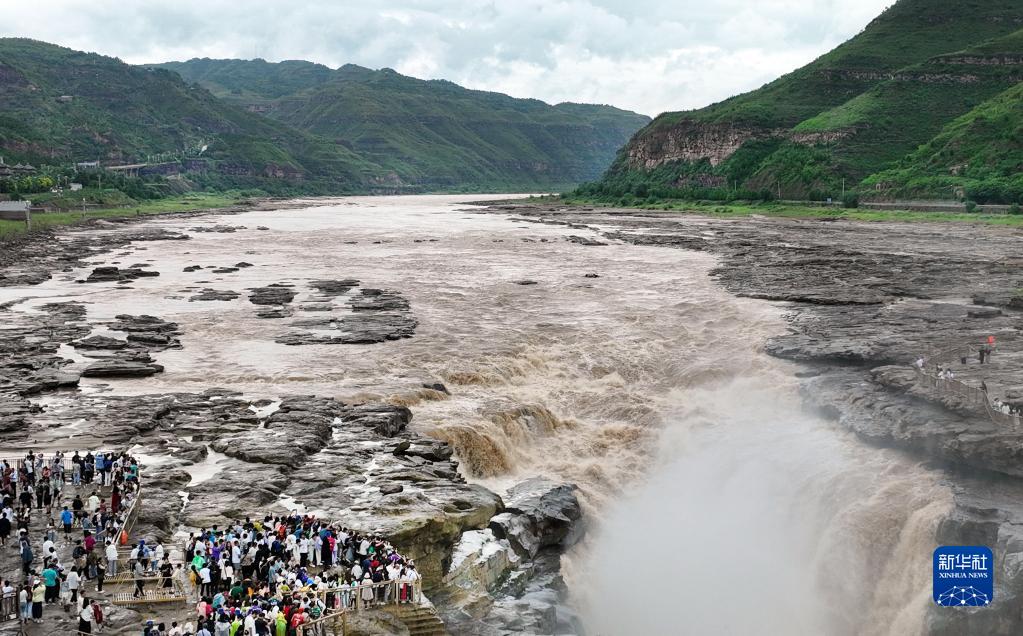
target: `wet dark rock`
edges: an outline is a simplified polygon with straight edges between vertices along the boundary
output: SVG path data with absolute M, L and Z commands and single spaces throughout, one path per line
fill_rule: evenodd
M 300 310 L 306 312 L 332 312 L 334 308 L 331 304 L 323 303 L 304 303 L 299 308 Z
M 253 267 L 254 265 L 250 263 L 243 261 L 242 262 L 236 263 L 233 268 L 239 268 L 237 269 Z
M 292 285 L 277 283 L 265 287 L 257 288 L 250 290 L 249 300 L 254 304 L 259 305 L 285 305 L 291 302 L 297 294 Z
M 513 281 L 514 284 L 525 286 L 537 285 L 539 283 L 534 280 L 525 279 L 523 280 Z
M 404 431 L 412 418 L 412 411 L 406 407 L 374 404 L 353 406 L 345 417 L 345 423 L 355 423 L 371 427 L 379 435 L 386 437 L 392 437 Z
M 276 319 L 290 317 L 293 313 L 292 309 L 285 307 L 278 307 L 280 308 L 262 309 L 256 313 L 256 318 L 267 319 Z
M 995 309 L 975 309 L 967 312 L 968 318 L 975 319 L 987 319 L 999 317 L 1004 315 L 1002 311 Z
M 339 296 L 347 293 L 353 289 L 359 286 L 360 282 L 355 279 L 340 279 L 336 280 L 319 280 L 310 282 L 309 286 L 315 289 L 325 296 Z
M 262 231 L 266 231 L 270 229 L 269 227 L 263 226 L 257 226 L 256 229 Z
M 156 364 L 120 359 L 107 359 L 92 363 L 82 371 L 81 376 L 86 377 L 146 377 L 163 371 L 163 366 Z
M 199 226 L 190 228 L 190 231 L 198 233 L 233 233 L 240 229 L 247 229 L 243 226 L 231 226 L 216 224 L 217 225 L 203 226 Z
M 363 288 L 358 294 L 346 300 L 353 313 L 339 319 L 331 318 L 311 318 L 293 322 L 291 327 L 316 329 L 312 332 L 291 332 L 277 338 L 276 342 L 288 345 L 331 344 L 374 344 L 413 336 L 418 323 L 412 313 L 408 301 L 395 291 Z M 331 287 L 335 292 L 339 287 Z
M 396 494 L 401 492 L 405 489 L 401 484 L 386 484 L 379 487 L 380 492 L 385 495 L 392 494 Z
M 444 384 L 439 382 L 433 383 L 423 383 L 423 388 L 430 389 L 442 393 L 446 394 L 450 394 L 450 392 Z
M 599 274 L 595 273 L 588 273 L 584 275 L 584 278 L 589 278 L 593 279 L 595 278 L 599 278 Z
M 158 317 L 147 315 L 140 315 L 136 316 L 125 314 L 120 314 L 115 317 L 117 322 L 111 324 L 110 328 L 114 330 L 129 332 L 149 332 L 172 333 L 178 332 L 178 327 L 177 323 L 168 322 Z
M 146 270 L 135 267 L 123 269 L 119 269 L 115 266 L 96 267 L 89 276 L 83 281 L 87 283 L 102 282 L 121 282 L 134 280 L 143 277 L 154 277 L 159 276 L 159 272 Z
M 575 485 L 560 484 L 538 477 L 524 481 L 510 489 L 505 496 L 505 512 L 494 517 L 490 523 L 490 528 L 498 538 L 507 539 L 519 554 L 531 558 L 536 556 L 542 548 L 557 546 L 563 549 L 574 544 L 583 536 L 582 511 L 575 493 Z
M 235 267 L 222 267 L 211 270 L 211 273 L 218 274 L 222 274 L 233 273 L 239 271 L 239 269 Z
M 606 246 L 608 243 L 591 238 L 574 235 L 569 235 L 565 239 L 572 243 L 587 246 Z
M 184 272 L 193 272 L 198 271 L 203 269 L 203 266 L 199 265 L 190 265 L 192 266 L 188 266 L 183 269 Z
M 419 457 L 429 462 L 442 462 L 449 461 L 453 455 L 453 450 L 448 444 L 436 441 L 422 440 L 408 446 L 400 451 L 395 450 L 395 454 L 399 454 L 404 456 Z
M 218 290 L 209 288 L 205 288 L 198 293 L 189 298 L 189 302 L 202 301 L 228 301 L 236 299 L 241 295 L 237 292 L 226 290 Z
M 120 339 L 96 335 L 69 343 L 77 349 L 90 350 L 119 350 L 128 347 L 129 343 Z
M 111 330 L 128 332 L 127 340 L 132 343 L 145 346 L 154 350 L 181 347 L 178 337 L 180 333 L 177 323 L 169 322 L 157 317 L 149 315 L 143 315 L 135 316 L 123 314 L 116 316 L 116 322 L 109 325 Z

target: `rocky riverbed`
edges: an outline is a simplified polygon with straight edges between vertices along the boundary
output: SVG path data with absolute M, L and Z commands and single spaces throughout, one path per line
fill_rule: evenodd
M 579 633 L 571 574 L 562 572 L 564 551 L 586 545 L 587 521 L 644 479 L 688 393 L 762 371 L 762 350 L 794 364 L 806 405 L 857 434 L 864 444 L 904 449 L 940 474 L 955 503 L 932 532 L 935 543 L 990 544 L 999 556 L 998 605 L 982 615 L 928 613 L 927 632 L 954 633 L 982 624 L 989 633 L 1009 633 L 1019 617 L 1018 524 L 1020 432 L 996 426 L 972 405 L 919 386 L 909 364 L 919 355 L 995 335 L 1000 347 L 990 364 L 956 365 L 957 375 L 1011 401 L 1020 399 L 1014 230 L 985 227 L 708 218 L 621 210 L 566 210 L 524 205 L 461 209 L 455 198 L 414 197 L 295 203 L 287 213 L 169 217 L 138 223 L 106 223 L 28 238 L 0 253 L 0 440 L 8 450 L 114 446 L 131 448 L 143 458 L 146 486 L 141 532 L 175 542 L 186 529 L 287 508 L 314 511 L 387 536 L 419 562 L 429 593 L 453 633 Z M 875 539 L 878 554 L 891 554 L 899 531 Z M 142 616 L 121 611 L 117 627 L 128 634 Z
M 466 633 L 549 632 L 571 628 L 558 611 L 563 602 L 557 548 L 572 544 L 582 532 L 581 512 L 572 486 L 556 481 L 533 481 L 514 492 L 509 506 L 493 491 L 467 482 L 449 444 L 411 430 L 412 410 L 392 401 L 293 394 L 273 387 L 261 394 L 210 385 L 201 391 L 119 394 L 126 382 L 163 374 L 168 352 L 188 353 L 188 329 L 172 319 L 142 312 L 98 319 L 88 295 L 37 303 L 32 287 L 55 279 L 90 287 L 131 291 L 132 283 L 169 273 L 160 260 L 121 266 L 128 251 L 137 257 L 155 242 L 178 242 L 186 253 L 193 235 L 239 235 L 250 231 L 222 216 L 212 224 L 171 230 L 110 222 L 28 237 L 5 245 L 0 286 L 22 291 L 0 305 L 0 436 L 6 457 L 34 450 L 126 448 L 143 460 L 144 504 L 136 534 L 175 545 L 189 529 L 219 525 L 273 511 L 300 510 L 343 521 L 363 531 L 384 536 L 417 562 L 428 594 L 447 598 L 443 612 Z M 271 340 L 284 345 L 366 346 L 414 337 L 418 319 L 401 291 L 372 287 L 355 278 L 270 281 L 254 288 L 231 284 L 231 276 L 255 265 L 243 261 L 227 267 L 204 261 L 177 270 L 196 281 L 167 300 L 216 305 L 237 301 L 244 311 L 269 324 L 281 323 Z M 134 634 L 144 617 L 183 618 L 188 612 L 151 609 L 147 615 L 113 607 L 108 632 Z M 496 550 L 507 557 L 492 580 L 457 574 L 471 562 L 491 557 Z M 437 378 L 424 378 L 414 391 L 423 399 L 444 400 L 450 392 Z M 369 621 L 367 633 L 403 633 L 404 627 Z M 64 630 L 68 619 L 50 612 L 45 629 Z M 15 554 L 4 552 L 0 564 L 11 576 L 17 568 Z M 490 620 L 490 628 L 469 627 L 482 618 Z M 529 588 L 534 596 L 518 602 Z
M 866 443 L 903 449 L 940 467 L 954 495 L 954 509 L 938 527 L 935 544 L 988 545 L 997 554 L 996 604 L 983 610 L 951 612 L 931 608 L 925 622 L 929 634 L 1015 634 L 1023 613 L 1023 480 L 1023 430 L 996 424 L 976 404 L 920 384 L 911 366 L 915 359 L 966 344 L 974 351 L 965 362 L 953 362 L 957 378 L 976 387 L 985 382 L 992 397 L 1016 404 L 1023 398 L 1023 343 L 1020 339 L 1022 230 L 981 224 L 880 223 L 762 218 L 717 218 L 633 210 L 564 208 L 517 204 L 492 207 L 492 212 L 517 215 L 528 222 L 563 225 L 574 230 L 586 229 L 608 241 L 708 252 L 721 259 L 712 275 L 733 294 L 781 303 L 790 329 L 767 342 L 770 355 L 800 363 L 804 403 L 857 434 Z M 982 366 L 976 351 L 992 335 L 998 351 Z

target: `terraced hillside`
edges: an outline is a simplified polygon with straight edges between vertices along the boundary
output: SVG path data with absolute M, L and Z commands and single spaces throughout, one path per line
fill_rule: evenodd
M 810 64 L 763 87 L 700 110 L 663 114 L 631 139 L 602 180 L 587 191 L 612 195 L 642 192 L 674 192 L 692 196 L 767 195 L 795 198 L 838 197 L 844 184 L 881 198 L 907 192 L 905 183 L 868 177 L 891 168 L 936 136 L 953 121 L 1023 81 L 1023 4 L 1013 0 L 901 0 L 868 25 L 860 34 Z M 928 196 L 948 196 L 948 188 L 913 190 Z

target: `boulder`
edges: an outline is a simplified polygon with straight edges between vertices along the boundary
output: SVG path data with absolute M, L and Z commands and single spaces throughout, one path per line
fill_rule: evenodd
M 276 283 L 265 287 L 251 289 L 249 297 L 250 302 L 257 305 L 284 305 L 290 303 L 297 294 L 291 285 Z
M 554 546 L 564 549 L 576 543 L 583 536 L 582 511 L 575 493 L 576 487 L 571 484 L 560 484 L 538 476 L 520 483 L 508 490 L 505 499 L 505 512 L 494 517 L 489 524 L 497 538 L 507 539 L 515 549 L 525 556 L 534 557 L 544 548 Z

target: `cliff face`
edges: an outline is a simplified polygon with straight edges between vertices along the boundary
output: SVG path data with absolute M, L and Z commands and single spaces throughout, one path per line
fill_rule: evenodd
M 672 162 L 698 162 L 706 160 L 712 166 L 718 166 L 723 163 L 748 142 L 758 140 L 785 140 L 805 145 L 834 143 L 852 134 L 851 130 L 803 132 L 780 128 L 770 129 L 731 123 L 709 123 L 692 120 L 685 120 L 672 126 L 649 131 L 645 135 L 634 138 L 626 148 L 628 167 L 635 170 L 650 170 Z
M 679 161 L 696 162 L 707 159 L 713 167 L 719 165 L 748 141 L 783 134 L 784 131 L 770 130 L 728 122 L 722 123 L 707 123 L 690 120 L 684 120 L 675 125 L 648 130 L 632 139 L 625 150 L 630 169 L 649 170 L 666 163 Z
M 652 187 L 678 188 L 687 184 L 720 182 L 752 191 L 767 188 L 786 197 L 838 196 L 844 180 L 851 186 L 872 174 L 885 170 L 941 132 L 945 125 L 1023 80 L 1023 5 L 1015 0 L 967 1 L 954 3 L 949 0 L 901 0 L 872 22 L 862 33 L 819 59 L 759 89 L 695 111 L 664 114 L 631 138 L 599 185 L 607 194 L 623 195 L 643 182 L 643 192 Z M 703 190 L 692 196 L 714 196 Z

